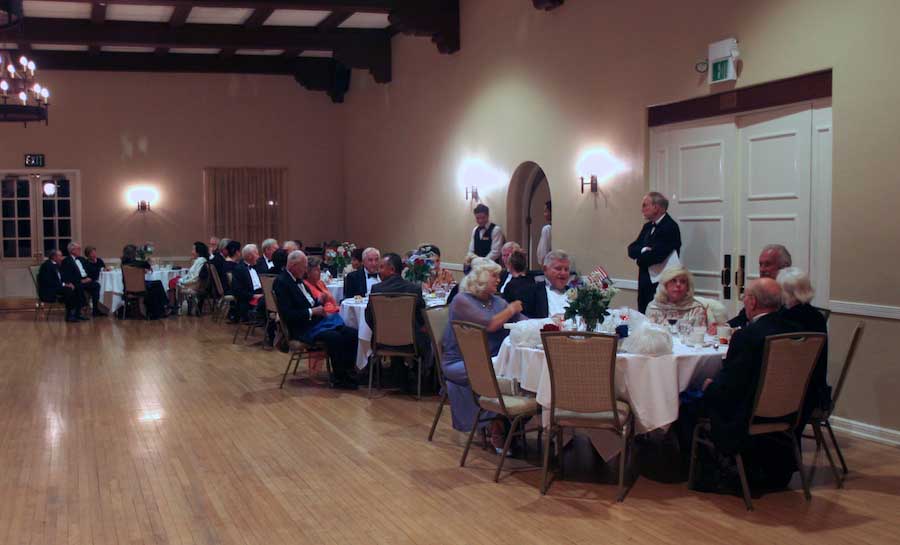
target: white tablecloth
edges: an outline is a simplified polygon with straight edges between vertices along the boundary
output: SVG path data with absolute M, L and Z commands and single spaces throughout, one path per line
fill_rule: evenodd
M 100 276 L 100 300 L 109 308 L 113 311 L 117 310 L 122 304 L 122 298 L 124 291 L 124 283 L 121 269 L 116 269 L 109 271 L 101 271 Z M 168 286 L 170 279 L 188 272 L 183 269 L 167 269 L 163 270 L 154 270 L 145 274 L 145 281 L 158 280 L 162 282 L 164 290 L 168 291 Z
M 364 298 L 359 301 L 352 299 L 344 300 L 341 304 L 340 314 L 345 324 L 349 327 L 357 328 L 359 332 L 356 365 L 357 369 L 362 369 L 366 367 L 368 359 L 372 352 L 371 347 L 372 331 L 365 320 L 365 309 L 368 303 L 368 298 Z M 425 298 L 426 307 L 440 306 L 446 304 L 446 298 L 440 298 L 429 296 Z
M 341 302 L 343 298 L 343 280 L 333 280 L 327 284 L 327 288 L 333 296 L 337 302 Z
M 643 433 L 666 426 L 678 419 L 679 393 L 691 387 L 700 387 L 704 379 L 713 377 L 719 372 L 727 347 L 713 348 L 691 348 L 674 339 L 673 354 L 660 356 L 650 356 L 622 353 L 618 355 L 616 363 L 616 380 L 617 394 L 630 403 L 635 414 L 636 432 Z M 511 377 L 518 379 L 523 389 L 535 393 L 540 406 L 549 408 L 551 399 L 549 374 L 543 349 L 514 346 L 507 337 L 494 361 L 495 370 L 498 376 Z

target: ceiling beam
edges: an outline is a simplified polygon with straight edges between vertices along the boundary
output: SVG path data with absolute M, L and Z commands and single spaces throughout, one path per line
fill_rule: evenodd
M 103 24 L 105 20 L 106 16 L 106 4 L 95 0 L 92 4 L 91 15 L 91 22 L 94 24 Z
M 106 0 L 106 4 L 150 5 L 159 6 L 191 7 L 271 9 L 316 10 L 326 11 L 345 10 L 356 12 L 379 13 L 388 13 L 396 7 L 396 0 Z M 79 3 L 90 3 L 94 0 L 53 0 L 58 2 Z
M 188 18 L 192 10 L 192 6 L 186 5 L 188 6 L 176 6 L 169 20 L 169 25 L 174 28 L 180 27 L 186 24 Z
M 328 16 L 319 23 L 316 28 L 321 31 L 328 31 L 339 27 L 344 22 L 353 15 L 353 12 L 348 10 L 336 10 L 331 12 Z
M 393 28 L 405 34 L 420 36 L 430 36 L 440 52 L 446 54 L 452 54 L 460 49 L 460 33 L 459 0 L 397 0 L 397 8 L 389 14 L 389 20 Z
M 264 25 L 265 21 L 270 17 L 275 10 L 272 8 L 261 8 L 255 10 L 245 22 L 243 27 L 252 29 L 254 28 L 258 28 Z

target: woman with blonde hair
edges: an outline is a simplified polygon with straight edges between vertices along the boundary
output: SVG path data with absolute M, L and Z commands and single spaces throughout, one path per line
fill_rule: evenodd
M 680 320 L 686 318 L 693 321 L 695 327 L 707 327 L 707 309 L 698 301 L 694 297 L 694 282 L 693 277 L 689 270 L 681 266 L 667 269 L 661 274 L 656 294 L 654 300 L 649 303 L 646 310 L 646 317 L 656 324 L 663 324 L 670 320 Z
M 508 332 L 502 325 L 523 320 L 521 301 L 507 302 L 497 294 L 501 267 L 488 258 L 475 258 L 471 264 L 471 270 L 461 282 L 459 294 L 450 305 L 448 325 L 443 336 L 443 353 L 441 365 L 446 381 L 451 408 L 453 428 L 462 431 L 470 431 L 479 408 L 474 401 L 460 349 L 452 327 L 452 321 L 459 320 L 475 323 L 485 327 L 491 356 L 496 356 Z M 492 428 L 492 442 L 495 446 L 502 446 L 504 427 L 502 423 L 496 420 Z

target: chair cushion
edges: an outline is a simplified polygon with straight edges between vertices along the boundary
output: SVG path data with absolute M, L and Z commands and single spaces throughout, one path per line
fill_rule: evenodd
M 514 416 L 530 413 L 536 413 L 538 408 L 536 398 L 521 396 L 502 395 L 503 401 L 509 415 Z M 482 408 L 493 412 L 502 413 L 501 407 L 497 398 L 480 397 L 479 403 Z
M 779 422 L 775 422 L 771 423 L 752 424 L 749 429 L 749 435 L 757 435 L 776 432 L 781 432 L 790 430 L 791 426 L 789 423 Z
M 556 409 L 554 417 L 555 423 L 562 426 L 579 427 L 615 427 L 615 417 L 612 411 L 585 413 L 573 411 Z M 625 423 L 629 418 L 631 410 L 629 404 L 624 401 L 616 401 L 620 425 Z

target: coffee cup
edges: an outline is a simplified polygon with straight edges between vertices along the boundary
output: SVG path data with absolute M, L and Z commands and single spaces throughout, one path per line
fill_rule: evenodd
M 720 344 L 728 344 L 732 335 L 732 328 L 726 325 L 722 325 L 717 327 L 717 336 L 719 340 Z

